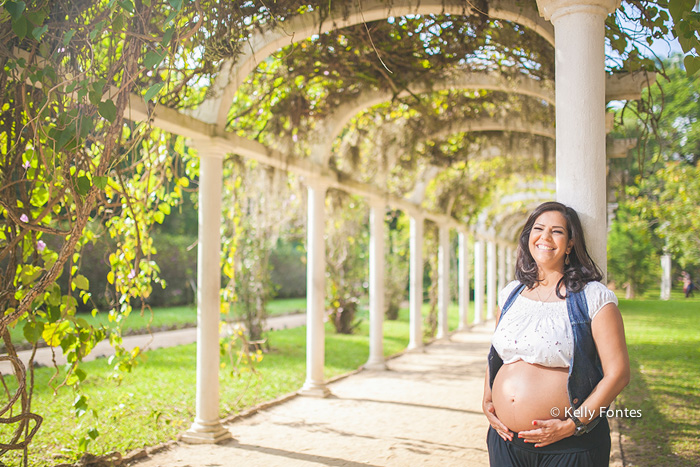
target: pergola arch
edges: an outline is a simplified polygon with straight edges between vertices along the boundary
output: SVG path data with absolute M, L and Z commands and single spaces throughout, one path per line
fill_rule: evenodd
M 485 90 L 512 93 L 533 97 L 554 106 L 554 98 L 553 83 L 526 78 L 514 79 L 509 79 L 493 73 L 465 73 L 445 79 L 429 84 L 423 83 L 411 87 L 410 94 L 423 94 L 447 90 Z M 331 146 L 341 133 L 344 127 L 359 113 L 376 105 L 409 95 L 409 90 L 404 90 L 396 96 L 387 91 L 374 90 L 362 94 L 351 101 L 345 103 L 334 112 L 323 120 L 320 141 L 314 145 L 311 153 L 312 157 L 326 157 L 318 162 L 326 164 L 331 152 Z
M 249 50 L 234 59 L 226 60 L 221 66 L 219 74 L 212 85 L 211 96 L 192 112 L 199 119 L 223 129 L 226 125 L 228 111 L 237 90 L 246 78 L 257 66 L 263 60 L 281 48 L 302 41 L 315 35 L 363 23 L 399 16 L 427 14 L 449 14 L 464 15 L 474 12 L 474 8 L 467 2 L 455 0 L 395 0 L 390 6 L 376 0 L 359 5 L 354 3 L 349 12 L 341 8 L 337 10 L 331 9 L 329 17 L 324 19 L 320 11 L 311 12 L 293 17 L 283 27 L 263 32 L 255 32 L 248 42 Z M 533 4 L 524 4 L 515 0 L 494 0 L 489 2 L 488 17 L 517 23 L 534 31 L 554 46 L 554 31 L 551 23 L 543 19 Z
M 518 225 L 522 223 L 532 209 L 544 201 L 552 200 L 556 196 L 555 187 L 551 184 L 537 182 L 533 183 L 524 183 L 517 186 L 514 192 L 500 197 L 496 202 L 492 204 L 492 208 L 483 210 L 478 217 L 474 227 L 477 234 L 489 238 L 512 239 L 513 229 L 518 229 Z
M 216 334 L 218 327 L 218 283 L 220 279 L 218 242 L 220 205 L 209 202 L 221 196 L 222 159 L 229 152 L 258 157 L 262 162 L 308 175 L 309 199 L 309 246 L 321 245 L 309 255 L 309 280 L 316 288 L 309 293 L 315 305 L 309 309 L 308 342 L 321 343 L 307 350 L 307 366 L 314 370 L 304 386 L 312 393 L 324 396 L 327 392 L 323 378 L 323 221 L 326 190 L 338 184 L 375 201 L 378 213 L 386 203 L 417 215 L 411 221 L 420 231 L 415 237 L 417 264 L 420 260 L 423 222 L 429 218 L 444 227 L 456 227 L 456 220 L 447 215 L 428 212 L 403 198 L 395 197 L 371 186 L 350 179 L 310 160 L 286 155 L 227 132 L 226 122 L 230 104 L 240 85 L 260 61 L 276 50 L 315 34 L 359 23 L 402 14 L 468 12 L 470 7 L 463 2 L 436 0 L 395 0 L 391 8 L 379 1 L 368 3 L 337 20 L 327 19 L 321 22 L 319 12 L 294 17 L 275 30 L 255 34 L 250 43 L 250 50 L 236 61 L 225 61 L 210 90 L 211 97 L 193 112 L 201 118 L 173 118 L 172 126 L 196 139 L 201 158 L 200 183 L 208 189 L 200 191 L 200 225 L 208 228 L 200 230 L 199 254 L 209 265 L 201 276 L 200 296 L 206 295 L 208 301 L 198 304 L 198 316 L 202 317 L 200 327 L 211 333 L 198 339 L 198 347 L 208 347 L 214 357 L 198 363 L 197 416 L 190 432 L 192 438 L 213 442 L 225 435 L 217 413 Z M 573 206 L 580 212 L 587 234 L 593 241 L 592 255 L 603 264 L 605 257 L 604 190 L 600 190 L 600 181 L 605 179 L 605 124 L 604 23 L 606 15 L 616 7 L 614 0 L 537 0 L 537 5 L 546 18 L 540 18 L 534 1 L 522 6 L 517 0 L 489 1 L 490 16 L 524 24 L 554 44 L 551 32 L 556 28 L 557 40 L 554 58 L 556 62 L 556 135 L 557 199 Z M 489 305 L 486 317 L 493 317 L 494 287 L 492 262 L 495 241 L 489 241 Z M 411 342 L 422 342 L 420 319 L 411 322 Z M 518 216 L 516 212 L 511 215 L 501 214 L 503 225 L 514 225 Z M 420 285 L 415 288 L 416 303 L 423 299 Z M 172 111 L 156 110 L 155 121 Z M 529 202 L 514 203 L 510 212 L 517 211 L 514 205 L 527 206 Z M 419 271 L 415 275 L 418 284 L 422 276 Z M 420 318 L 420 306 L 415 314 Z M 554 28 L 548 23 L 551 16 Z M 490 211 L 495 216 L 501 211 Z M 483 279 L 481 297 L 483 303 Z

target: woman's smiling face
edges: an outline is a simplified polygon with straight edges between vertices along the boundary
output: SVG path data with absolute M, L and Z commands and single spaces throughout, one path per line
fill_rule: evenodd
M 546 211 L 539 216 L 534 223 L 529 236 L 529 247 L 530 253 L 537 264 L 540 268 L 545 267 L 549 269 L 563 270 L 565 257 L 570 251 L 574 243 L 569 239 L 566 220 L 560 212 L 556 211 Z

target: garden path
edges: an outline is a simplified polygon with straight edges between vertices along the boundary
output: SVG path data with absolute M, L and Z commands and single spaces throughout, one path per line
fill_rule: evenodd
M 484 466 L 488 465 L 485 437 L 488 424 L 481 410 L 485 364 L 493 323 L 467 331 L 455 333 L 447 340 L 435 341 L 421 352 L 406 352 L 388 361 L 389 371 L 360 371 L 328 384 L 333 396 L 323 399 L 297 396 L 228 423 L 233 439 L 218 445 L 190 445 L 178 442 L 133 465 L 137 467 L 267 466 Z
M 493 326 L 491 322 L 434 342 L 421 351 L 406 352 L 388 361 L 389 371 L 358 371 L 329 383 L 332 396 L 323 399 L 290 395 L 273 404 L 256 409 L 225 424 L 234 439 L 215 445 L 191 445 L 173 441 L 163 447 L 141 451 L 142 459 L 128 464 L 133 467 L 218 467 L 241 466 L 251 467 L 372 466 L 488 466 L 488 456 L 485 438 L 488 424 L 481 410 L 485 367 Z M 617 426 L 613 419 L 611 467 L 622 467 Z
M 129 336 L 123 337 L 123 345 L 129 352 L 137 346 L 143 350 L 151 350 L 188 344 L 196 342 L 197 329 L 193 327 L 184 329 Z M 296 313 L 286 315 L 272 316 L 267 318 L 267 329 L 274 330 L 290 328 L 306 325 L 306 313 Z M 57 365 L 64 365 L 66 361 L 60 347 L 54 348 L 44 347 L 37 349 L 35 357 L 35 365 L 50 366 Z M 89 361 L 101 357 L 109 357 L 115 353 L 107 338 L 96 345 L 92 352 L 83 361 Z M 30 350 L 17 352 L 18 356 L 26 366 L 31 354 Z M 0 371 L 7 375 L 13 371 L 9 362 L 0 362 Z M 228 333 L 228 329 L 225 325 L 222 329 L 222 335 Z

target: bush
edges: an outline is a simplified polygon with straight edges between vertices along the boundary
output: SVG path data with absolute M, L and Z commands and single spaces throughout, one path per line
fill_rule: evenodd
M 279 298 L 300 298 L 306 296 L 306 272 L 305 255 L 302 244 L 297 241 L 284 241 L 280 240 L 270 255 L 270 263 L 272 267 L 271 276 L 272 282 L 277 285 L 277 292 L 276 296 Z
M 166 282 L 166 289 L 154 284 L 152 293 L 146 302 L 150 305 L 159 307 L 186 305 L 194 303 L 197 277 L 196 267 L 197 263 L 197 249 L 191 246 L 196 245 L 197 236 L 181 235 L 172 235 L 160 233 L 154 235 L 154 242 L 157 252 L 153 259 L 160 268 L 160 277 Z

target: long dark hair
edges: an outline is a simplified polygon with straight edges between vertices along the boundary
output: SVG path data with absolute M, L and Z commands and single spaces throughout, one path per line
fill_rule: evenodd
M 523 284 L 532 289 L 540 282 L 537 265 L 529 250 L 529 237 L 534 224 L 538 217 L 544 212 L 553 211 L 560 212 L 565 219 L 568 239 L 573 241 L 573 246 L 569 255 L 568 265 L 565 264 L 563 276 L 557 284 L 556 293 L 560 299 L 565 298 L 559 293 L 562 282 L 568 291 L 579 292 L 590 282 L 601 280 L 603 276 L 601 271 L 589 255 L 586 247 L 583 229 L 579 217 L 574 209 L 558 202 L 545 202 L 539 206 L 531 213 L 524 226 L 519 238 L 515 277 Z

